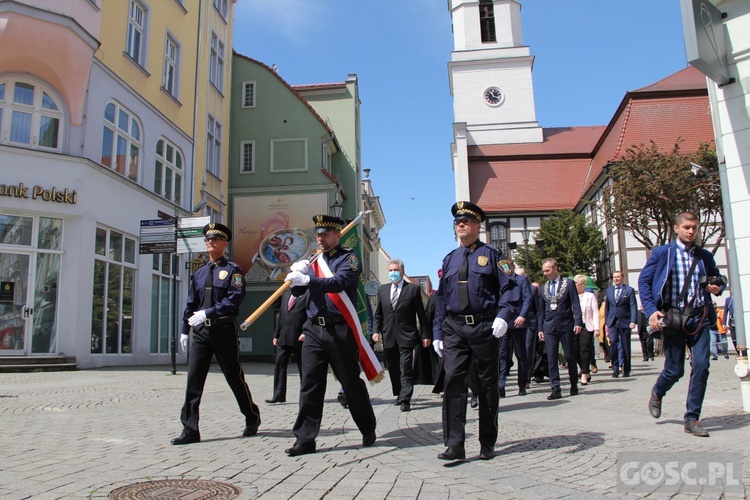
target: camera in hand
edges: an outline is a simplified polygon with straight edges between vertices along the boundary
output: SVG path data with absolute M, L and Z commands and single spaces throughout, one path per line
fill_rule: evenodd
M 704 287 L 708 285 L 713 285 L 721 287 L 727 284 L 728 281 L 726 277 L 722 275 L 716 276 L 701 276 L 699 282 L 700 286 Z

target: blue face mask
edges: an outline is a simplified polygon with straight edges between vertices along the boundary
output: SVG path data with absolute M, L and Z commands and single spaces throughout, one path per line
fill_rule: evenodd
M 401 278 L 401 273 L 398 271 L 389 271 L 389 278 L 393 283 L 398 282 Z

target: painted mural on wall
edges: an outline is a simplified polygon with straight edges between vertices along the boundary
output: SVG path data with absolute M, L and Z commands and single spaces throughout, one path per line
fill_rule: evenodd
M 321 213 L 328 213 L 328 201 L 326 193 L 236 197 L 234 201 L 233 224 L 233 247 L 232 258 L 246 273 L 246 282 L 282 281 L 289 267 L 293 262 L 309 256 L 316 247 L 312 216 Z

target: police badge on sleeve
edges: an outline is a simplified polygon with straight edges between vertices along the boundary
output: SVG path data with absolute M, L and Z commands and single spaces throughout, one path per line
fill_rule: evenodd
M 236 273 L 232 275 L 232 280 L 233 284 L 239 288 L 245 287 L 244 286 L 244 278 L 242 274 L 240 273 Z
M 505 275 L 510 276 L 512 272 L 511 268 L 511 264 L 509 260 L 500 260 L 497 264 L 498 267 Z

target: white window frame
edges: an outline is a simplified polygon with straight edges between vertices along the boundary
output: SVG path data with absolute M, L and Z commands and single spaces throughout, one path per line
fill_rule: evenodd
M 164 65 L 162 85 L 165 91 L 177 99 L 179 96 L 180 84 L 181 52 L 181 46 L 175 37 L 168 32 L 165 37 L 165 44 Z
M 142 145 L 140 137 L 143 129 L 138 117 L 115 101 L 109 101 L 105 107 L 105 115 L 103 118 L 103 131 L 102 148 L 104 147 L 105 131 L 109 131 L 112 135 L 111 154 L 110 166 L 104 163 L 104 156 L 101 157 L 101 164 L 104 165 L 134 182 L 138 183 L 140 176 L 140 169 L 142 154 Z M 122 139 L 125 144 L 125 157 L 132 156 L 130 153 L 136 148 L 135 171 L 135 177 L 132 176 L 132 164 L 128 162 L 120 169 L 116 159 L 118 157 L 117 153 L 118 139 Z M 109 121 L 106 117 L 106 111 L 110 104 L 114 106 L 114 122 Z M 127 130 L 123 130 L 120 126 L 119 117 L 123 114 L 127 116 Z M 133 134 L 134 129 L 137 129 L 137 136 Z M 129 172 L 125 171 L 127 168 Z
M 206 155 L 206 170 L 218 178 L 221 178 L 221 162 L 222 132 L 222 124 L 213 115 L 209 114 L 208 117 Z
M 270 144 L 270 173 L 280 173 L 301 172 L 308 171 L 308 141 L 307 137 L 299 137 L 295 138 L 271 139 Z M 288 169 L 274 170 L 274 156 L 275 144 L 283 142 L 300 142 L 304 144 L 304 167 L 293 169 Z
M 184 157 L 180 148 L 164 137 L 160 137 L 157 141 L 157 147 L 155 152 L 154 173 L 154 192 L 179 206 L 182 206 L 184 183 L 184 172 L 183 167 L 179 167 L 177 159 L 179 158 L 179 164 L 185 166 Z M 171 176 L 171 186 L 169 194 L 166 192 L 167 176 Z M 162 154 L 159 153 L 159 143 L 163 143 L 162 148 Z M 179 187 L 178 189 L 175 180 L 180 178 Z M 172 152 L 169 155 L 170 148 Z
M 257 86 L 256 81 L 242 81 L 242 108 L 256 108 L 256 98 Z
M 0 144 L 9 144 L 26 148 L 48 151 L 62 152 L 63 146 L 63 135 L 66 119 L 62 102 L 50 88 L 31 80 L 23 79 L 6 78 L 0 80 L 0 85 L 4 88 L 3 95 L 0 99 Z M 44 119 L 57 120 L 57 135 L 55 139 L 56 147 L 43 146 L 39 144 L 42 124 Z M 13 140 L 13 126 L 15 113 L 29 115 L 28 122 L 29 142 Z M 15 87 L 19 84 L 27 85 L 33 87 L 33 95 L 31 104 L 19 103 L 14 101 Z M 51 102 L 54 109 L 45 104 L 45 95 Z
M 223 41 L 215 31 L 212 31 L 211 40 L 209 74 L 209 80 L 219 91 L 223 93 L 224 87 L 225 48 L 225 45 Z
M 104 271 L 103 284 L 104 292 L 102 312 L 102 328 L 100 340 L 103 348 L 101 352 L 91 352 L 92 355 L 134 355 L 136 307 L 137 297 L 137 267 L 138 243 L 136 238 L 122 231 L 103 226 L 97 225 L 97 231 L 104 231 L 106 236 L 104 256 L 94 251 L 95 261 L 105 266 Z M 109 305 L 110 291 L 109 287 L 110 281 L 109 277 L 110 273 L 115 266 L 122 270 L 120 277 L 118 290 L 119 298 L 117 306 L 120 312 L 120 320 L 124 319 L 123 311 L 125 286 L 124 281 L 124 270 L 129 270 L 132 274 L 132 284 L 130 330 L 130 343 L 127 350 L 123 350 L 122 333 L 123 321 L 118 321 L 117 344 L 113 352 L 108 352 L 107 331 L 107 319 L 111 306 Z M 116 233 L 122 238 L 120 252 L 120 258 L 117 257 L 115 248 L 111 248 L 112 233 Z M 128 241 L 133 245 L 134 253 L 132 261 L 126 260 L 126 245 Z M 93 344 L 94 326 L 93 323 L 95 311 L 92 307 L 92 347 Z
M 224 20 L 226 21 L 228 14 L 228 0 L 213 0 L 213 4 L 216 9 Z
M 144 3 L 137 0 L 130 0 L 128 15 L 128 25 L 126 41 L 126 54 L 143 68 L 146 68 L 146 59 L 148 36 L 148 21 L 149 11 Z M 137 33 L 139 42 L 135 47 L 136 33 Z
M 255 140 L 249 140 L 247 141 L 241 141 L 240 148 L 240 174 L 255 174 Z M 250 146 L 250 153 L 249 166 L 246 151 L 246 146 Z

